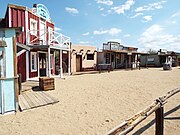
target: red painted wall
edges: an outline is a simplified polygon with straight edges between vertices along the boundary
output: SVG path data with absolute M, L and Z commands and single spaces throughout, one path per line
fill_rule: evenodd
M 40 24 L 40 18 L 37 16 L 28 11 L 28 29 L 26 27 L 26 21 L 25 23 L 26 18 L 25 13 L 26 11 L 22 9 L 14 8 L 11 7 L 10 10 L 11 14 L 11 18 L 9 18 L 9 7 L 8 7 L 6 12 L 5 17 L 1 22 L 1 26 L 4 27 L 10 27 L 11 24 L 11 26 L 12 27 L 24 27 L 24 31 L 17 37 L 17 42 L 22 44 L 26 44 L 26 31 L 29 29 L 30 29 L 30 18 L 31 18 L 37 21 L 38 23 L 37 29 L 41 29 L 39 28 Z M 21 54 L 23 55 L 18 56 L 17 60 L 18 72 L 22 74 L 22 81 L 25 81 L 26 79 L 26 53 Z M 29 78 L 36 77 L 38 76 L 38 72 L 31 72 L 31 67 L 30 51 L 29 53 Z M 54 24 L 46 21 L 46 27 L 48 31 L 48 27 L 52 27 L 54 31 Z M 30 39 L 32 40 L 37 37 L 30 35 Z M 53 67 L 52 74 L 54 71 L 55 67 Z M 48 33 L 46 36 L 48 42 Z M 11 19 L 11 21 L 9 25 L 9 23 L 9 19 Z M 37 36 L 39 36 L 39 32 L 37 32 Z M 37 61 L 38 63 L 38 58 Z M 38 66 L 38 64 L 36 65 Z M 36 68 L 38 69 L 38 67 Z
M 17 65 L 18 75 L 20 73 L 22 76 L 22 80 L 23 82 L 26 81 L 26 53 L 23 53 L 23 54 L 17 57 L 17 62 L 18 60 Z
M 14 27 L 24 27 L 24 30 L 26 30 L 25 19 L 25 11 L 23 10 L 11 8 L 11 26 Z M 17 42 L 21 43 L 22 44 L 26 44 L 26 32 L 25 31 L 21 33 L 17 38 Z

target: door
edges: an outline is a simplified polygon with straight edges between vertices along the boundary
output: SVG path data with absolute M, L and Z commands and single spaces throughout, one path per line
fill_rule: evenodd
M 39 44 L 46 45 L 46 25 L 44 21 L 40 21 L 40 35 L 41 43 Z
M 46 70 L 47 66 L 46 59 L 46 53 L 39 53 L 39 70 L 40 74 L 38 75 L 42 76 L 46 76 Z
M 82 55 L 76 55 L 76 72 L 80 72 L 82 68 Z

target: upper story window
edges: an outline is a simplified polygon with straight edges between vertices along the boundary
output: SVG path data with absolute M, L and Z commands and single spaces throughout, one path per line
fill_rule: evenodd
M 48 26 L 48 31 L 49 41 L 52 41 L 53 37 L 53 28 L 49 27 Z
M 30 32 L 31 34 L 36 36 L 37 34 L 37 21 L 31 18 L 30 21 Z

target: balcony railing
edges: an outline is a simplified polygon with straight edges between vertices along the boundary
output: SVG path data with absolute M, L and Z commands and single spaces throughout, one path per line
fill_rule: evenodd
M 49 30 L 50 31 L 44 30 L 28 30 L 27 35 L 27 44 L 30 45 L 48 45 L 53 46 L 59 48 L 57 47 L 64 49 L 62 48 L 66 49 L 70 49 L 70 37 L 64 35 L 58 32 L 51 30 L 53 31 Z

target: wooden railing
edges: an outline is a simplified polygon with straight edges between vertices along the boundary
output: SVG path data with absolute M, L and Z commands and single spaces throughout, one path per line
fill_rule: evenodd
M 66 36 L 62 34 L 52 30 L 52 31 L 43 30 L 28 30 L 27 35 L 27 44 L 31 45 L 32 44 L 37 43 L 41 44 L 46 45 L 58 46 L 66 49 L 70 49 L 70 44 L 71 40 L 70 37 Z M 40 31 L 41 31 L 42 34 L 39 34 L 33 35 L 32 32 L 40 33 Z M 33 38 L 31 37 L 32 35 L 33 37 Z M 42 43 L 39 42 L 41 41 Z
M 165 95 L 156 99 L 155 101 L 146 108 L 133 116 L 131 118 L 127 119 L 122 123 L 108 132 L 106 135 L 124 135 L 132 131 L 138 124 L 144 120 L 150 115 L 154 112 L 155 112 L 155 116 L 156 128 L 155 135 L 163 135 L 164 121 L 164 109 L 163 107 L 166 102 L 167 104 L 167 99 L 171 97 L 179 92 L 180 92 L 180 87 L 177 88 L 170 91 Z

